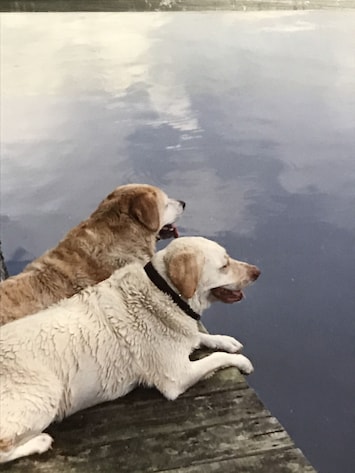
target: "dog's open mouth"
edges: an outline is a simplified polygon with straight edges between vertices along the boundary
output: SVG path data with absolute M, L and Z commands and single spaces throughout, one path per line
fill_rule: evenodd
M 175 224 L 168 224 L 164 226 L 163 226 L 159 233 L 157 237 L 157 239 L 161 239 L 178 238 L 179 236 L 178 230 Z
M 233 290 L 227 289 L 223 287 L 217 287 L 211 290 L 211 291 L 214 297 L 215 297 L 219 300 L 225 303 L 232 303 L 237 302 L 242 300 L 244 296 L 243 292 L 240 290 Z

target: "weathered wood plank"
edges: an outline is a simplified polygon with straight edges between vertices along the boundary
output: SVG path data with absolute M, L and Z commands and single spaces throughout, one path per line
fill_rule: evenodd
M 291 449 L 290 448 L 264 452 L 260 454 L 252 455 L 224 460 L 202 462 L 198 464 L 177 468 L 169 468 L 169 457 L 166 461 L 166 468 L 159 470 L 153 470 L 154 466 L 150 465 L 147 469 L 142 469 L 135 463 L 130 465 L 126 461 L 124 470 L 121 469 L 121 463 L 125 461 L 125 458 L 110 459 L 110 461 L 101 464 L 93 463 L 89 464 L 75 457 L 60 458 L 57 462 L 49 461 L 44 461 L 43 457 L 29 465 L 27 462 L 23 461 L 22 463 L 14 464 L 6 471 L 10 471 L 14 473 L 29 473 L 33 472 L 44 473 L 92 473 L 96 472 L 105 473 L 145 473 L 157 471 L 168 473 L 282 473 L 314 473 L 315 471 L 298 449 Z M 0 471 L 4 471 L 0 466 Z M 184 455 L 183 451 L 180 455 Z
M 222 395 L 218 393 L 191 398 L 179 399 L 173 402 L 169 402 L 162 398 L 158 403 L 148 403 L 134 404 L 134 409 L 128 409 L 127 404 L 117 401 L 76 415 L 51 429 L 55 437 L 59 436 L 65 438 L 65 443 L 69 443 L 70 450 L 80 451 L 92 445 L 142 436 L 147 436 L 205 428 L 221 423 L 233 422 L 242 429 L 245 423 L 250 424 L 257 418 L 257 426 L 261 417 L 270 417 L 270 413 L 264 409 L 263 405 L 251 389 L 235 391 L 225 391 Z M 108 431 L 107 424 L 108 417 L 110 421 L 110 427 Z M 72 446 L 71 441 L 76 441 L 75 447 Z
M 0 11 L 113 11 L 164 11 L 235 10 L 247 11 L 264 10 L 299 10 L 314 9 L 355 8 L 355 0 L 100 0 L 102 1 L 93 0 L 1 0 L 0 5 Z
M 250 454 L 288 447 L 292 447 L 292 442 L 286 433 L 282 430 L 275 430 L 274 418 L 270 417 L 248 423 L 247 435 L 245 431 L 247 421 L 235 422 L 224 424 L 217 423 L 213 425 L 183 429 L 173 429 L 163 429 L 159 432 L 148 429 L 149 433 L 142 427 L 139 437 L 125 437 L 125 432 L 120 431 L 115 440 L 107 436 L 90 445 L 74 446 L 70 449 L 67 444 L 57 442 L 56 450 L 57 458 L 70 456 L 74 455 L 76 460 L 81 466 L 94 465 L 107 464 L 105 471 L 109 471 L 114 465 L 121 472 L 131 472 L 133 464 L 138 470 L 149 471 L 162 471 L 168 468 L 179 468 L 206 461 L 218 461 L 237 456 L 244 457 L 246 453 Z M 84 467 L 77 470 L 84 471 Z
M 247 451 L 249 455 L 265 451 L 292 448 L 292 442 L 283 430 L 274 430 L 274 420 L 271 416 L 260 422 L 252 422 L 247 429 L 249 434 L 245 435 L 245 424 L 237 423 L 212 425 L 208 427 L 176 431 L 159 433 L 155 432 L 151 435 L 145 435 L 144 429 L 136 438 L 123 438 L 124 432 L 120 431 L 121 439 L 114 440 L 108 439 L 103 443 L 93 444 L 78 452 L 76 445 L 69 445 L 65 438 L 61 439 L 57 437 L 57 444 L 53 451 L 42 455 L 37 459 L 32 458 L 23 459 L 1 471 L 24 472 L 65 472 L 86 473 L 91 471 L 128 473 L 140 471 L 147 472 L 156 472 L 168 469 L 185 468 L 195 464 L 200 464 L 213 461 L 222 461 L 237 457 L 243 458 Z M 108 418 L 107 420 L 107 430 L 111 430 Z M 266 434 L 265 427 L 269 430 Z
M 164 470 L 164 473 L 290 473 L 314 473 L 314 470 L 298 449 L 287 449 L 283 450 L 278 450 L 270 451 L 260 454 L 247 456 L 242 458 L 234 458 L 226 460 L 213 461 L 208 463 L 204 463 L 183 468 Z

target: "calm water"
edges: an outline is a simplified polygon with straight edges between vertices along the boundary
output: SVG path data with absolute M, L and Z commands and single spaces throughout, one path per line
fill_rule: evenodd
M 1 18 L 1 99 L 2 105 L 1 234 L 9 271 L 16 274 L 24 264 L 55 244 L 66 231 L 88 215 L 115 186 L 129 182 L 148 182 L 162 187 L 170 194 L 187 201 L 188 206 L 180 225 L 181 234 L 201 234 L 223 243 L 232 255 L 259 265 L 264 273 L 241 304 L 230 306 L 218 304 L 206 314 L 205 321 L 209 330 L 234 335 L 245 343 L 245 352 L 253 361 L 257 371 L 248 379 L 274 415 L 278 417 L 320 473 L 353 473 L 355 469 L 355 340 L 355 54 L 355 12 L 161 14 L 4 14 Z

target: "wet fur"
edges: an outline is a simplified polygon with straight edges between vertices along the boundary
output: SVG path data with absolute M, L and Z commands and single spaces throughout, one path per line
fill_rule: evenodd
M 97 283 L 109 277 L 113 272 L 129 263 L 137 261 L 142 264 L 148 261 L 154 254 L 157 235 L 160 229 L 166 222 L 162 222 L 162 217 L 165 195 L 160 189 L 153 186 L 133 184 L 119 187 L 106 197 L 91 216 L 72 229 L 56 247 L 48 251 L 28 265 L 23 272 L 0 283 L 0 325 L 36 312 L 47 307 L 63 298 L 70 297 L 86 287 Z

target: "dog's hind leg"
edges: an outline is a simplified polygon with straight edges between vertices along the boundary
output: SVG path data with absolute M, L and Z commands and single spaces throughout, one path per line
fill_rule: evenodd
M 242 373 L 249 374 L 253 371 L 253 367 L 250 361 L 244 356 L 240 354 L 232 354 L 221 352 L 216 352 L 201 359 L 194 361 L 189 360 L 185 363 L 183 363 L 173 372 L 171 376 L 165 376 L 156 386 L 159 391 L 166 397 L 171 400 L 175 399 L 181 394 L 200 380 L 210 375 L 215 371 L 222 368 L 233 366 L 239 369 Z
M 31 381 L 26 383 L 22 377 L 15 382 L 8 376 L 4 376 L 1 381 L 0 397 L 1 401 L 0 438 L 0 463 L 4 463 L 18 458 L 36 453 L 43 453 L 51 447 L 52 439 L 49 435 L 41 432 L 57 417 L 62 396 L 62 387 L 58 379 L 45 373 L 36 373 L 33 378 L 28 371 L 26 378 Z

